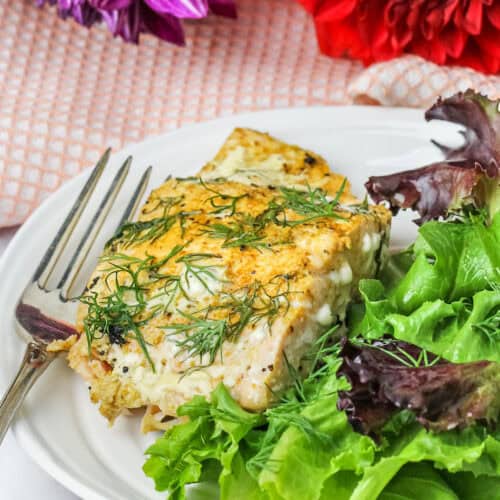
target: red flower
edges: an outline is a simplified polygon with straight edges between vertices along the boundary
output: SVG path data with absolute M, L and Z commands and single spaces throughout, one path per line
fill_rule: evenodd
M 377 61 L 387 60 L 406 53 L 413 53 L 439 64 L 465 65 L 487 73 L 500 73 L 500 0 L 298 0 L 314 16 L 320 49 L 326 54 L 335 57 L 347 57 L 360 59 L 367 65 Z

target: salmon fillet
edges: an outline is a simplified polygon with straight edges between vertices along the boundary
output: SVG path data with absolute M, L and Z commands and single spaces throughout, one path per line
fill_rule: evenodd
M 352 195 L 346 178 L 331 171 L 324 159 L 312 152 L 286 144 L 261 132 L 236 128 L 214 159 L 194 177 L 170 179 L 151 193 L 136 222 L 126 224 L 106 246 L 99 263 L 89 281 L 78 315 L 78 328 L 81 333 L 69 350 L 68 363 L 89 382 L 91 398 L 110 421 L 131 408 L 148 407 L 146 430 L 156 428 L 194 395 L 208 396 L 219 383 L 224 383 L 241 406 L 254 411 L 265 410 L 290 382 L 290 367 L 303 370 L 318 338 L 329 326 L 343 321 L 349 301 L 355 295 L 359 279 L 374 276 L 389 236 L 390 214 L 384 207 L 364 205 Z

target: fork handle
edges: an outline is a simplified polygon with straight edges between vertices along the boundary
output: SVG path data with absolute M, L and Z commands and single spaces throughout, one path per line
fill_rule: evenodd
M 43 372 L 56 356 L 54 353 L 47 352 L 46 347 L 42 344 L 34 342 L 30 342 L 27 346 L 21 365 L 15 378 L 6 393 L 0 404 L 0 445 L 14 417 L 30 389 Z

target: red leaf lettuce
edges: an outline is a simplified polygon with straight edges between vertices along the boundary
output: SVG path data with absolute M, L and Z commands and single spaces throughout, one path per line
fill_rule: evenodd
M 473 205 L 478 208 L 487 207 L 492 216 L 500 207 L 500 122 L 499 101 L 492 101 L 485 97 L 470 90 L 445 99 L 439 99 L 425 114 L 426 120 L 439 119 L 463 125 L 464 144 L 457 148 L 451 148 L 433 141 L 445 155 L 445 161 L 434 163 L 420 168 L 382 176 L 371 176 L 365 186 L 374 202 L 388 201 L 394 213 L 401 209 L 411 208 L 419 212 L 420 218 L 416 220 L 418 224 L 447 215 L 451 212 L 467 205 Z
M 374 434 L 399 410 L 407 410 L 413 413 L 422 425 L 435 431 L 442 431 L 469 426 L 477 421 L 488 422 L 496 421 L 499 411 L 498 391 L 500 387 L 500 371 L 497 364 L 489 361 L 456 364 L 444 360 L 409 343 L 388 339 L 382 339 L 369 344 L 344 339 L 341 354 L 343 361 L 337 374 L 345 376 L 351 385 L 351 389 L 339 392 L 338 408 L 345 411 L 352 426 L 361 433 Z

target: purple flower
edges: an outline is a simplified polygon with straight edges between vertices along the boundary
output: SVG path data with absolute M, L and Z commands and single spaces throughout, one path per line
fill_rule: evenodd
M 233 0 L 35 0 L 37 5 L 41 6 L 47 3 L 51 5 L 57 4 L 58 14 L 64 19 L 72 17 L 81 24 L 88 27 L 98 21 L 104 21 L 114 36 L 119 36 L 129 42 L 138 43 L 140 33 L 149 33 L 165 41 L 180 45 L 184 44 L 184 34 L 180 19 L 199 19 L 207 16 L 209 11 L 219 15 L 232 18 L 236 18 L 236 9 Z
M 46 3 L 53 5 L 57 4 L 57 8 L 59 16 L 64 19 L 68 17 L 72 17 L 79 23 L 87 27 L 89 27 L 96 22 L 101 20 L 100 13 L 95 9 L 85 0 L 36 0 L 36 5 L 41 6 Z

